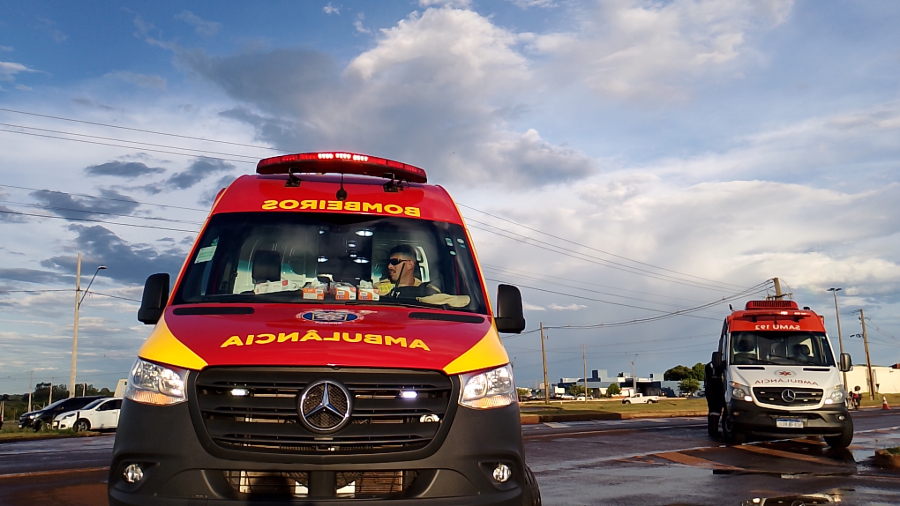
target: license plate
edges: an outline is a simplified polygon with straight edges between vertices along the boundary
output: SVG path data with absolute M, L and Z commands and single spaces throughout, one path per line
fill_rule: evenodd
M 802 420 L 782 419 L 776 419 L 776 428 L 798 428 L 803 429 L 804 425 Z

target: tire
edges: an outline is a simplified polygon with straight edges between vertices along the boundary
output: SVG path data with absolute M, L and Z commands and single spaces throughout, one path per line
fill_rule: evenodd
M 621 401 L 624 403 L 622 404 L 631 404 L 631 401 L 625 400 Z
M 848 447 L 852 442 L 854 431 L 852 420 L 848 416 L 848 423 L 844 426 L 840 435 L 836 436 L 825 436 L 824 439 L 829 446 L 834 449 L 843 449 Z
M 541 499 L 539 487 L 536 478 L 530 469 L 526 464 L 525 469 L 525 478 L 523 498 L 522 506 L 541 506 Z
M 35 420 L 32 425 L 32 428 L 34 432 L 39 432 L 41 429 L 43 424 L 42 424 L 41 420 Z
M 90 422 L 84 419 L 79 419 L 73 426 L 74 432 L 84 432 L 90 429 Z
M 714 438 L 718 438 L 719 434 L 719 415 L 715 414 L 708 414 L 708 433 L 710 437 Z
M 747 440 L 747 435 L 737 430 L 734 424 L 732 417 L 726 414 L 722 419 L 722 427 L 723 437 L 726 443 L 736 445 L 744 444 Z

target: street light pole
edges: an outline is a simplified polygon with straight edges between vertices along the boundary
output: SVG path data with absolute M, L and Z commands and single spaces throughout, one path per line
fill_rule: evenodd
M 76 383 L 77 348 L 78 342 L 79 320 L 79 315 L 80 307 L 86 294 L 100 270 L 108 268 L 103 265 L 98 266 L 90 281 L 83 295 L 80 288 L 82 254 L 78 253 L 77 259 L 76 278 L 75 303 L 73 339 L 73 344 L 71 364 L 70 385 L 69 397 L 72 398 L 76 396 Z
M 635 374 L 635 367 L 634 365 L 638 354 L 635 354 L 634 358 L 631 362 L 632 368 L 632 392 L 631 397 L 635 396 L 637 393 L 637 386 Z
M 836 293 L 843 289 L 839 287 L 833 287 L 826 290 L 833 293 L 834 299 L 835 308 L 837 325 L 838 333 L 839 340 L 840 352 L 843 356 L 844 350 L 842 340 L 841 326 L 840 323 L 838 305 L 836 297 Z M 842 372 L 843 379 L 843 383 L 845 392 L 848 391 L 848 386 L 846 370 Z

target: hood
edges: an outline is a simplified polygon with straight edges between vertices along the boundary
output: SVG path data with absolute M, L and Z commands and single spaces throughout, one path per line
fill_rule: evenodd
M 818 388 L 825 389 L 830 388 L 837 384 L 841 383 L 837 368 L 828 366 L 796 366 L 774 365 L 739 365 L 731 367 L 731 377 L 733 381 L 752 387 L 767 386 L 774 386 L 804 388 Z
M 210 366 L 327 366 L 396 368 L 442 370 L 450 374 L 505 364 L 509 361 L 490 318 L 475 314 L 407 307 L 313 306 L 277 304 L 169 306 L 138 355 L 147 360 L 197 370 Z

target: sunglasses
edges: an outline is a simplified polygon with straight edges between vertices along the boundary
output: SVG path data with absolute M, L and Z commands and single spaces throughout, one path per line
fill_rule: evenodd
M 388 262 L 390 265 L 394 265 L 395 266 L 404 261 L 409 261 L 410 259 L 395 258 L 391 258 Z

